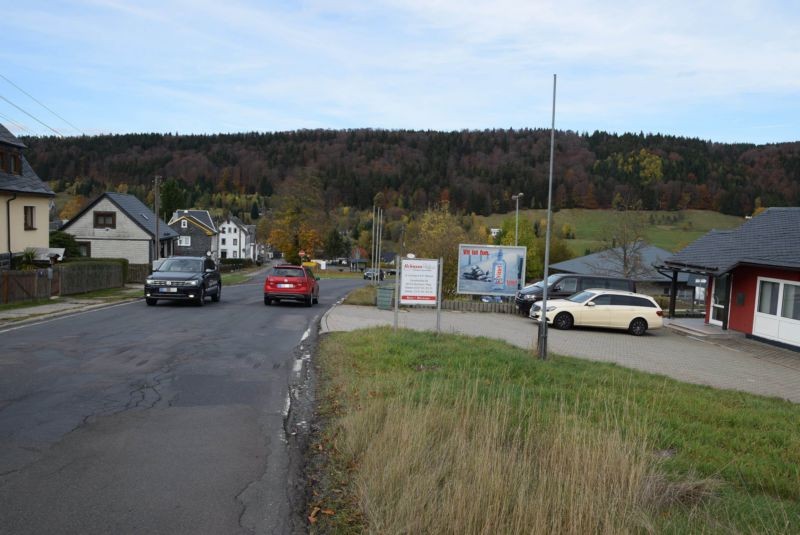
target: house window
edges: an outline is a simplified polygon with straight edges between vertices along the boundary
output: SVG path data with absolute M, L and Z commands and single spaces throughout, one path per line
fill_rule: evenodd
M 237 239 L 233 239 L 233 244 L 234 246 L 238 245 L 238 241 Z
M 190 247 L 191 245 L 191 236 L 179 236 L 178 241 L 178 246 L 183 247 Z
M 783 295 L 781 315 L 782 317 L 795 320 L 800 320 L 800 285 L 785 283 L 783 289 Z
M 762 280 L 760 284 L 758 308 L 758 312 L 771 315 L 777 315 L 777 310 L 779 290 L 779 283 Z
M 91 257 L 91 242 L 77 242 L 80 257 Z
M 233 256 L 231 257 L 235 258 L 238 258 L 238 254 L 237 251 L 233 251 Z
M 188 222 L 184 219 L 185 220 L 181 220 L 181 227 L 182 229 L 186 229 L 188 226 Z
M 116 228 L 116 212 L 94 212 L 94 228 L 102 229 L 103 228 L 108 228 L 112 229 Z
M 220 229 L 220 233 L 223 234 L 227 233 L 226 232 L 226 228 L 225 227 L 221 227 Z
M 24 230 L 36 230 L 35 223 L 35 206 L 24 206 Z
M 226 238 L 221 238 L 221 245 L 225 245 L 226 243 Z

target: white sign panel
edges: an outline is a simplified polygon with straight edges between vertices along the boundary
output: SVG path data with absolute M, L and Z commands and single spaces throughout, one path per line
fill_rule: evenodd
M 437 305 L 438 273 L 438 260 L 414 259 L 404 258 L 401 262 L 400 298 L 399 303 L 403 305 Z

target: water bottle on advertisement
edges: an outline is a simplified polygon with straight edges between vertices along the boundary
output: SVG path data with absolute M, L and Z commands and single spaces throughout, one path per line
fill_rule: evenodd
M 505 290 L 507 267 L 506 262 L 503 258 L 503 252 L 498 250 L 497 258 L 492 265 L 492 290 Z

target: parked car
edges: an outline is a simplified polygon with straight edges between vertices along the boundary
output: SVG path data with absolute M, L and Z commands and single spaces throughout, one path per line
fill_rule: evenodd
M 629 279 L 587 275 L 565 274 L 555 274 L 548 277 L 548 299 L 560 299 L 565 298 L 577 292 L 593 288 L 622 290 L 635 293 L 637 288 L 635 282 Z M 543 289 L 543 282 L 541 281 L 524 287 L 515 294 L 515 305 L 521 314 L 529 314 L 531 306 L 534 302 L 542 299 Z
M 369 268 L 364 270 L 363 277 L 366 280 L 374 280 L 377 278 L 380 280 L 384 280 L 384 274 L 383 270 L 380 270 L 372 268 Z
M 279 265 L 270 269 L 267 273 L 264 285 L 264 305 L 271 305 L 273 301 L 289 300 L 300 301 L 309 307 L 318 302 L 319 296 L 319 279 L 308 267 L 293 265 Z
M 211 297 L 212 301 L 217 302 L 221 299 L 222 286 L 219 268 L 211 258 L 203 257 L 171 257 L 166 259 L 146 278 L 144 290 L 146 304 L 152 306 L 159 300 L 191 300 L 202 307 L 207 296 Z
M 624 329 L 637 336 L 641 336 L 649 329 L 657 329 L 663 326 L 663 311 L 651 296 L 615 290 L 592 290 L 581 291 L 565 299 L 547 300 L 546 320 L 556 328 L 565 330 L 577 326 L 586 326 Z M 530 317 L 537 321 L 541 321 L 541 301 L 531 306 Z

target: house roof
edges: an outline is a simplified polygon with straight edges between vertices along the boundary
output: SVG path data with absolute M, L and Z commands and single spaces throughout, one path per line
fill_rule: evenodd
M 0 170 L 0 191 L 15 193 L 22 193 L 34 195 L 51 196 L 55 195 L 53 191 L 37 175 L 23 155 L 21 155 L 21 175 L 13 174 Z M 0 144 L 9 145 L 19 149 L 24 149 L 25 145 L 20 142 L 16 137 L 0 123 Z
M 23 149 L 27 147 L 13 135 L 4 125 L 0 124 L 0 143 L 5 144 L 11 145 L 21 149 Z
M 738 265 L 753 265 L 777 267 L 800 270 L 800 207 L 773 207 L 747 221 L 737 229 L 721 231 L 712 230 L 677 253 L 666 259 L 664 263 L 666 267 L 719 275 L 730 271 Z
M 577 274 L 620 277 L 624 273 L 620 254 L 622 247 L 616 248 L 553 264 L 550 267 L 561 272 Z M 660 273 L 653 266 L 662 264 L 672 253 L 664 249 L 651 245 L 643 245 L 638 251 L 641 268 L 638 274 L 630 278 L 637 281 L 646 282 L 666 282 L 672 280 L 667 276 Z M 687 280 L 688 274 L 681 274 L 678 280 L 682 282 Z
M 155 235 L 155 215 L 149 208 L 136 197 L 132 195 L 112 192 L 106 192 L 93 201 L 79 213 L 63 226 L 61 230 L 67 230 L 72 223 L 80 218 L 89 211 L 101 200 L 106 198 L 112 202 L 116 207 L 150 235 Z M 159 218 L 159 240 L 171 239 L 176 238 L 178 234 Z
M 248 232 L 247 225 L 245 225 L 243 221 L 237 217 L 232 215 L 231 214 L 220 222 L 220 224 L 228 223 L 232 223 L 237 226 L 241 228 L 243 231 Z
M 187 210 L 177 210 L 172 216 L 168 224 L 171 225 L 183 218 L 188 218 L 193 220 L 213 233 L 216 234 L 218 231 L 208 211 L 206 210 L 196 210 L 191 209 Z

